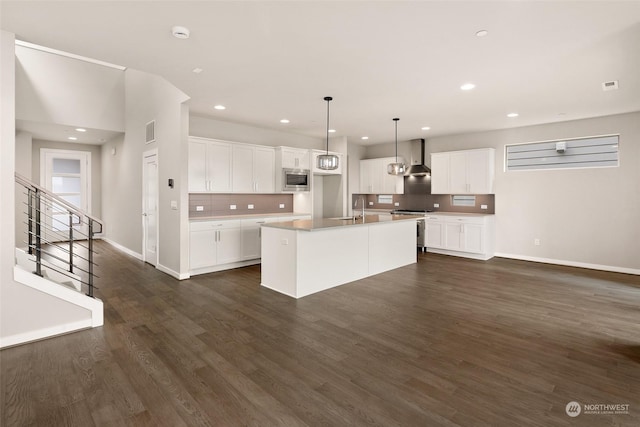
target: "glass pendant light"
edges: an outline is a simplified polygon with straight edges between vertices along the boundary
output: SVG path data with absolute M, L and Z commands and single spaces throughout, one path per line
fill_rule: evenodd
M 324 97 L 324 100 L 327 101 L 327 121 L 326 154 L 322 154 L 317 157 L 317 167 L 322 170 L 337 170 L 339 163 L 339 157 L 333 154 L 329 154 L 328 148 L 329 138 L 329 103 L 334 98 L 330 97 Z
M 392 118 L 395 123 L 395 156 L 396 162 L 388 164 L 387 169 L 388 174 L 393 175 L 404 175 L 406 170 L 404 163 L 398 162 L 397 149 L 398 151 L 397 130 L 397 125 L 400 118 Z

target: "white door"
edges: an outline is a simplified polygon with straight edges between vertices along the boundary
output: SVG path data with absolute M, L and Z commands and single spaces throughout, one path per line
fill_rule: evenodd
M 158 174 L 157 151 L 153 150 L 144 153 L 143 172 L 143 260 L 152 265 L 156 266 L 158 262 L 158 252 L 157 248 L 158 242 Z
M 84 151 L 58 150 L 53 149 L 41 149 L 40 160 L 40 176 L 41 186 L 82 211 L 90 214 L 90 197 L 91 153 Z M 52 205 L 45 206 L 43 210 L 47 220 L 47 232 L 45 238 L 49 241 L 59 241 L 68 239 L 70 226 L 81 233 L 75 233 L 74 239 L 85 239 L 88 231 L 86 226 L 79 223 L 78 218 L 74 216 L 70 217 L 67 211 L 62 205 L 53 203 Z

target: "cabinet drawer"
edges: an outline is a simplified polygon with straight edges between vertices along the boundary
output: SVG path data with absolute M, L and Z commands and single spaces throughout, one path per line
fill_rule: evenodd
M 485 222 L 483 217 L 450 217 L 448 218 L 447 218 L 446 222 L 452 222 L 466 224 L 484 224 L 484 221 Z
M 218 221 L 202 221 L 192 222 L 190 225 L 190 231 L 201 231 L 215 229 L 219 229 L 240 228 L 241 224 L 241 220 L 222 220 Z

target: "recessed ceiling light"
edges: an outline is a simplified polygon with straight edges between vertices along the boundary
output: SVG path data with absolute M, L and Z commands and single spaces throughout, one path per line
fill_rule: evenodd
M 290 120 L 286 119 L 282 119 L 281 118 L 280 123 L 286 124 L 290 123 Z
M 367 140 L 370 138 L 367 136 L 362 136 L 361 139 L 363 140 Z
M 334 129 L 329 129 L 328 132 L 330 133 L 334 133 L 337 131 Z
M 465 90 L 466 91 L 471 90 L 475 88 L 475 84 L 471 83 L 464 83 L 460 88 L 461 90 Z
M 192 72 L 198 74 L 202 72 L 204 70 L 201 68 L 197 67 L 193 69 Z
M 176 26 L 172 27 L 172 33 L 174 37 L 181 39 L 188 39 L 190 35 L 190 32 L 188 28 L 180 26 Z
M 68 140 L 72 140 L 74 141 L 78 139 L 77 137 L 70 136 L 69 135 Z
M 227 108 L 223 105 L 216 105 L 215 104 L 214 109 L 219 110 L 224 110 Z
M 487 35 L 488 35 L 488 31 L 486 30 L 480 30 L 476 32 L 476 36 L 479 37 L 483 37 Z
M 507 114 L 507 117 L 512 118 L 518 117 L 519 115 L 520 114 L 514 112 L 512 113 Z
M 422 127 L 421 130 L 426 130 L 424 131 L 429 130 L 430 130 L 430 127 L 426 126 L 424 127 Z
M 86 129 L 82 128 L 76 128 L 75 130 L 78 132 L 86 132 Z

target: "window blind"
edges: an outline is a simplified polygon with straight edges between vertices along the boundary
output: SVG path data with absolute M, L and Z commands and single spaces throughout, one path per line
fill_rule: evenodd
M 540 142 L 511 145 L 506 145 L 506 171 L 578 168 L 603 167 L 617 167 L 619 163 L 619 135 L 604 136 Z

